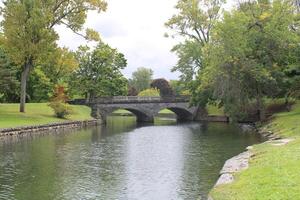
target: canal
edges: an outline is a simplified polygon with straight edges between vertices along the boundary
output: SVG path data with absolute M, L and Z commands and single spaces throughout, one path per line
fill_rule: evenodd
M 245 133 L 239 128 L 235 126 L 221 123 L 186 123 L 178 124 L 172 119 L 157 118 L 154 125 L 136 125 L 134 117 L 126 117 L 114 116 L 109 118 L 107 126 L 92 128 L 76 131 L 69 131 L 53 134 L 35 135 L 18 138 L 2 139 L 0 143 L 0 200 L 92 200 L 96 199 L 111 200 L 168 200 L 195 199 L 204 198 L 216 182 L 220 170 L 227 159 L 240 153 L 248 146 L 261 141 L 260 137 L 253 133 Z

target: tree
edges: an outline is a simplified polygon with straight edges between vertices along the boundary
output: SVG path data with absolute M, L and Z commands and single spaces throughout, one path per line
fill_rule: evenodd
M 165 25 L 171 30 L 173 36 L 179 36 L 183 41 L 174 47 L 172 51 L 176 53 L 179 59 L 177 63 L 173 68 L 172 71 L 177 71 L 181 73 L 181 81 L 188 85 L 189 88 L 191 83 L 195 78 L 198 71 L 203 67 L 202 60 L 202 50 L 204 46 L 210 42 L 211 34 L 214 27 L 222 12 L 221 8 L 225 1 L 226 0 L 179 0 L 175 8 L 177 9 L 178 13 L 173 16 Z
M 142 91 L 146 89 L 150 88 L 150 84 L 152 80 L 153 73 L 152 69 L 141 67 L 136 70 L 136 71 L 132 73 L 132 78 L 129 82 L 129 86 L 130 85 L 135 88 L 136 88 L 138 92 Z
M 280 94 L 283 79 L 285 76 L 283 72 L 291 65 L 299 65 L 299 61 L 290 58 L 299 46 L 299 34 L 294 29 L 298 19 L 295 15 L 294 8 L 289 1 L 259 2 L 252 1 L 241 5 L 238 9 L 224 15 L 224 19 L 215 28 L 211 43 L 206 46 L 204 53 L 204 58 L 205 67 L 203 71 L 199 73 L 198 80 L 196 86 L 198 101 L 206 97 L 206 102 L 210 98 L 224 105 L 225 110 L 232 118 L 239 118 L 241 113 L 247 113 L 249 106 L 255 102 L 255 107 L 257 108 L 260 120 L 265 120 L 265 115 L 263 97 L 274 97 Z
M 106 3 L 102 0 L 72 0 L 68 1 L 64 0 L 49 1 L 37 0 L 6 0 L 3 4 L 1 11 L 3 19 L 2 26 L 4 37 L 4 44 L 10 56 L 14 62 L 22 67 L 20 101 L 20 112 L 25 112 L 26 92 L 27 82 L 30 72 L 33 68 L 41 63 L 52 53 L 56 50 L 56 40 L 58 39 L 58 35 L 55 31 L 55 26 L 62 25 L 89 40 L 98 40 L 99 38 L 98 34 L 94 31 L 90 29 L 86 29 L 86 34 L 81 33 L 87 16 L 87 12 L 91 10 L 96 10 L 99 12 L 106 9 Z
M 185 86 L 186 85 L 181 82 L 182 81 L 175 80 L 170 80 L 170 82 L 169 82 L 174 94 L 177 95 L 184 95 L 188 93 L 189 93 Z
M 117 50 L 112 48 L 108 45 L 100 42 L 94 50 L 91 50 L 87 47 L 80 47 L 77 53 L 77 58 L 79 63 L 79 67 L 74 74 L 73 79 L 73 87 L 82 94 L 86 95 L 86 98 L 89 99 L 93 98 L 97 96 L 110 96 L 127 95 L 127 81 L 120 71 L 126 67 L 127 62 L 123 54 L 119 53 Z
M 138 92 L 135 87 L 131 86 L 128 87 L 128 91 L 127 95 L 130 96 L 137 96 L 138 94 Z
M 5 51 L 1 46 L 0 48 L 0 96 L 1 96 L 7 99 L 7 94 L 12 88 L 13 87 L 18 84 L 18 81 L 16 79 L 16 71 L 14 68 L 15 66 L 10 60 L 7 56 L 6 52 Z
M 168 81 L 164 79 L 160 78 L 162 79 L 157 79 L 153 80 L 151 84 L 151 88 L 154 88 L 159 89 L 160 93 L 161 98 L 162 97 L 171 96 L 173 95 L 173 91 Z

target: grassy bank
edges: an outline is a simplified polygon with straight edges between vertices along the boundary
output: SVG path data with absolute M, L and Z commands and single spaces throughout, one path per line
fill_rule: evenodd
M 300 101 L 293 108 L 292 112 L 286 112 L 275 115 L 271 122 L 264 126 L 264 128 L 272 131 L 282 137 L 289 137 L 295 140 L 283 146 L 276 146 L 266 143 L 254 146 L 253 152 L 255 156 L 250 161 L 250 165 L 249 169 L 236 174 L 234 183 L 232 184 L 219 186 L 210 193 L 214 200 L 290 200 L 300 200 L 300 131 Z
M 67 121 L 84 120 L 92 119 L 90 116 L 91 109 L 85 106 L 71 106 L 74 113 L 66 119 L 59 119 L 55 117 L 53 112 L 51 108 L 45 103 L 27 103 L 26 106 L 26 113 L 18 113 L 19 108 L 19 104 L 0 104 L 0 128 L 6 128 L 22 126 L 37 125 L 51 123 Z

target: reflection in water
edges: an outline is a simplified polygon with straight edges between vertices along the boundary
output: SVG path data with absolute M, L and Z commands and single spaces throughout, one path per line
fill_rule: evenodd
M 197 199 L 201 196 L 205 197 L 218 177 L 218 173 L 226 159 L 241 152 L 246 146 L 259 142 L 259 138 L 253 134 L 242 133 L 238 128 L 225 124 L 216 124 L 212 123 L 206 124 L 193 123 L 177 124 L 175 120 L 167 120 L 163 118 L 155 120 L 155 126 L 150 124 L 136 125 L 134 117 L 109 117 L 107 127 L 100 127 L 78 131 L 64 132 L 58 134 L 30 137 L 25 137 L 17 141 L 0 142 L 0 199 L 11 200 L 16 199 L 20 200 L 85 199 L 128 199 L 132 200 L 173 199 Z

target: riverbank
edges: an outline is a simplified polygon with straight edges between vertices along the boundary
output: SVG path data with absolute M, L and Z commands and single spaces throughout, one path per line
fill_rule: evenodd
M 73 105 L 71 106 L 73 113 L 66 118 L 68 119 L 60 119 L 55 117 L 52 109 L 45 103 L 27 103 L 26 106 L 26 113 L 19 113 L 19 104 L 0 104 L 0 129 L 9 128 L 21 127 L 26 126 L 33 126 L 49 124 L 54 123 L 60 123 L 74 121 L 82 121 L 90 120 L 94 119 L 90 116 L 91 110 L 88 106 L 77 106 Z
M 267 199 L 278 200 L 291 199 L 296 200 L 300 199 L 300 172 L 299 174 L 300 164 L 300 102 L 298 101 L 296 105 L 294 105 L 291 112 L 285 112 L 277 114 L 270 120 L 270 122 L 261 127 L 261 132 L 276 138 L 285 138 L 282 140 L 275 140 L 271 142 L 269 141 L 249 148 L 248 153 L 251 155 L 245 160 L 249 161 L 249 167 L 241 168 L 232 173 L 233 176 L 229 178 L 235 181 L 229 180 L 228 184 L 219 184 L 211 191 L 210 196 L 215 200 L 263 200 Z M 235 161 L 238 161 L 239 157 L 234 157 Z

